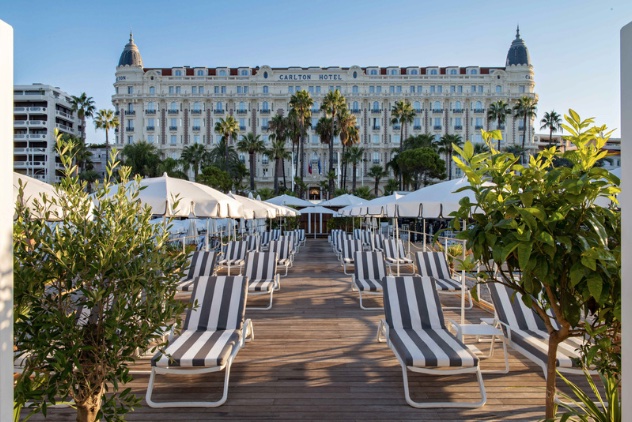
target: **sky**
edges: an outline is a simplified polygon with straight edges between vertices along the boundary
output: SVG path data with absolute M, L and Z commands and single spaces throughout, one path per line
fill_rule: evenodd
M 605 124 L 620 137 L 620 29 L 632 20 L 632 0 L 572 1 L 493 1 L 349 0 L 186 1 L 111 1 L 105 2 L 31 0 L 27 1 L 0 0 L 0 18 L 14 27 L 14 78 L 16 84 L 42 83 L 59 87 L 71 95 L 85 94 L 94 98 L 97 109 L 110 108 L 116 64 L 132 30 L 146 67 L 205 66 L 273 66 L 413 66 L 504 66 L 507 53 L 519 23 L 521 36 L 528 47 L 535 74 L 536 92 L 539 97 L 537 123 L 547 110 L 565 114 L 571 107 L 584 118 L 594 117 L 597 124 Z M 106 134 L 89 123 L 87 142 L 103 143 Z

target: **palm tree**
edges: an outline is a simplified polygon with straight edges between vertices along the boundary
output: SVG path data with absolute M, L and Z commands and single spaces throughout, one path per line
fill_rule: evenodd
M 78 117 L 82 122 L 82 132 L 81 137 L 85 142 L 86 134 L 86 118 L 93 116 L 96 110 L 94 105 L 94 101 L 92 97 L 88 97 L 84 91 L 80 96 L 71 96 L 71 100 L 72 110 L 76 112 Z
M 286 136 L 291 140 L 291 146 L 292 164 L 294 167 L 294 174 L 290 176 L 297 179 L 299 172 L 299 148 L 301 143 L 302 133 L 302 129 L 298 118 L 296 112 L 292 109 L 288 114 L 286 125 Z
M 521 157 L 521 161 L 523 165 L 525 164 L 526 140 L 528 132 L 527 119 L 529 119 L 529 121 L 536 116 L 537 108 L 537 102 L 535 99 L 528 96 L 524 96 L 519 98 L 513 109 L 515 117 L 523 117 L 523 131 L 522 148 L 523 152 Z
M 271 147 L 264 152 L 269 158 L 275 160 L 274 187 L 274 194 L 278 196 L 279 190 L 278 183 L 278 179 L 281 172 L 283 169 L 283 182 L 285 187 L 284 159 L 290 158 L 290 154 L 285 148 L 285 140 L 273 139 Z M 271 138 L 275 137 L 274 133 Z
M 249 155 L 250 188 L 251 192 L 255 190 L 255 180 L 254 182 L 256 171 L 256 158 L 255 153 L 262 153 L 266 150 L 264 142 L 261 140 L 260 135 L 256 135 L 253 133 L 247 133 L 237 144 L 237 150 L 243 152 L 247 152 Z
M 225 171 L 228 171 L 229 157 L 229 148 L 233 138 L 235 136 L 239 133 L 239 123 L 232 115 L 225 118 L 227 119 L 221 118 L 216 123 L 214 127 L 214 131 L 222 136 L 225 142 L 226 146 L 224 149 L 225 154 L 223 162 L 225 167 L 224 168 Z
M 226 138 L 222 137 L 220 141 L 209 153 L 208 158 L 208 164 L 213 165 L 222 169 L 226 169 L 225 172 L 234 175 L 230 172 L 237 166 L 237 163 L 240 163 L 238 154 L 232 146 L 228 145 Z
M 331 119 L 331 125 L 332 127 L 331 132 L 333 135 L 332 140 L 329 145 L 329 172 L 334 171 L 334 165 L 333 154 L 334 150 L 333 139 L 336 135 L 336 131 L 334 127 L 336 120 L 343 109 L 347 107 L 346 98 L 337 89 L 329 92 L 325 96 L 321 108 Z M 332 177 L 329 181 L 329 193 L 334 192 L 335 188 L 335 182 Z
M 104 129 L 106 137 L 106 141 L 105 143 L 106 147 L 106 151 L 109 150 L 109 130 L 115 128 L 119 127 L 120 123 L 118 116 L 116 116 L 113 110 L 107 109 L 100 109 L 96 114 L 94 121 L 95 125 L 97 129 Z
M 403 101 L 396 101 L 391 112 L 392 118 L 390 123 L 394 125 L 399 124 L 400 126 L 400 144 L 399 149 L 400 155 L 403 151 L 404 135 L 404 130 L 405 126 L 413 122 L 416 114 L 411 104 L 407 99 Z M 403 189 L 403 178 L 401 173 L 399 177 L 400 185 L 400 190 Z
M 161 162 L 160 156 L 158 150 L 155 145 L 142 141 L 138 142 L 139 143 L 125 145 L 122 151 L 123 164 L 127 166 L 131 167 L 131 174 L 134 175 L 138 174 L 142 177 L 154 177 L 158 176 L 158 167 Z
M 379 183 L 382 178 L 388 175 L 388 173 L 379 165 L 373 165 L 369 170 L 367 174 L 370 177 L 374 178 L 375 182 L 374 189 L 374 193 L 377 198 L 378 194 Z
M 337 125 L 332 125 L 332 119 L 323 115 L 318 121 L 313 131 L 320 137 L 320 142 L 325 145 L 332 146 L 334 138 L 338 134 L 337 129 Z M 333 193 L 333 191 L 329 189 L 332 187 L 329 185 L 327 191 Z M 342 160 L 342 156 L 338 158 Z M 328 173 L 332 171 L 331 169 Z M 332 159 L 332 157 L 329 158 Z
M 428 147 L 432 148 L 434 145 L 434 139 L 435 139 L 433 134 L 425 133 L 427 134 L 422 134 L 408 137 L 404 142 L 404 150 L 415 149 L 417 148 Z
M 289 137 L 288 118 L 283 117 L 281 114 L 277 114 L 269 121 L 269 128 L 272 133 L 270 136 L 271 141 L 278 141 L 282 142 L 284 152 L 281 157 L 281 169 L 283 177 L 283 183 L 286 187 L 285 163 L 285 159 L 289 158 L 290 154 L 285 151 L 285 140 Z M 274 193 L 278 195 L 278 181 L 276 171 L 278 170 L 275 166 L 275 186 Z M 274 145 L 273 148 L 277 148 Z M 279 166 L 279 163 L 275 164 Z M 292 144 L 293 149 L 294 144 Z
M 67 134 L 63 133 L 61 138 L 67 141 L 72 143 L 72 149 L 73 161 L 77 168 L 77 174 L 81 173 L 87 170 L 91 170 L 93 168 L 93 164 L 90 158 L 91 158 L 93 154 L 87 147 L 86 143 L 82 138 Z
M 311 116 L 311 111 L 313 104 L 313 100 L 306 90 L 300 90 L 291 97 L 289 104 L 296 116 L 299 126 L 300 137 L 299 148 L 300 170 L 299 175 L 301 182 L 303 179 L 305 174 L 303 150 L 303 141 Z M 303 196 L 303 192 L 301 192 L 301 197 Z
M 500 130 L 501 125 L 505 124 L 507 115 L 511 114 L 511 110 L 506 102 L 502 100 L 491 103 L 488 109 L 487 116 L 488 121 L 493 120 L 497 122 L 497 126 L 496 129 Z M 498 149 L 500 152 L 500 139 L 498 139 Z
M 177 178 L 185 180 L 188 180 L 188 177 L 185 171 L 182 170 L 182 161 L 169 157 L 162 160 L 158 166 L 158 174 L 162 174 L 167 173 L 168 176 Z
M 350 113 L 348 109 L 344 107 L 339 114 L 336 122 L 339 129 L 342 148 L 342 156 L 345 157 L 345 149 L 355 144 L 359 143 L 359 133 L 356 126 L 357 123 L 355 115 Z M 345 165 L 342 170 L 342 188 L 346 189 L 346 180 L 347 166 Z
M 448 180 L 451 180 L 452 172 L 451 173 L 452 166 L 453 144 L 460 147 L 463 143 L 461 136 L 457 134 L 446 134 L 440 138 L 440 139 L 437 143 L 439 153 L 445 153 L 446 157 L 446 161 L 448 164 Z
M 205 147 L 201 144 L 193 144 L 183 148 L 180 158 L 185 171 L 192 167 L 194 175 L 194 181 L 196 181 L 199 172 L 201 168 L 203 162 L 207 161 L 209 153 Z
M 364 149 L 358 146 L 353 146 L 349 148 L 348 153 L 347 161 L 351 163 L 353 171 L 352 178 L 352 191 L 354 194 L 356 190 L 357 168 L 358 164 L 363 161 Z
M 543 117 L 541 121 L 542 125 L 540 129 L 544 129 L 548 128 L 550 132 L 549 141 L 549 148 L 552 144 L 552 137 L 553 133 L 563 128 L 561 127 L 562 121 L 561 116 L 553 110 L 550 112 L 545 112 Z

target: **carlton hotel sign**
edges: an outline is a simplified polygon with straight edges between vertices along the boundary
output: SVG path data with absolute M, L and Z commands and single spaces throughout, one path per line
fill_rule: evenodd
M 287 80 L 300 81 L 308 81 L 312 80 L 325 81 L 343 81 L 342 75 L 338 74 L 280 74 L 277 79 L 285 81 Z

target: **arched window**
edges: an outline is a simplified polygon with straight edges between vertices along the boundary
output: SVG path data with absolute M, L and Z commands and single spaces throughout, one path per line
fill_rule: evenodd
M 267 111 L 269 110 L 269 105 L 267 101 L 264 101 L 262 104 L 262 110 Z
M 374 103 L 373 101 L 373 110 L 379 110 L 379 102 L 375 101 Z
M 478 74 L 478 73 L 477 69 L 471 69 L 470 72 L 470 74 L 474 75 Z
M 355 111 L 359 110 L 359 103 L 356 101 L 354 101 L 352 105 L 352 110 Z
M 483 108 L 482 105 L 481 101 L 477 101 L 475 104 L 475 109 L 480 110 Z
M 421 110 L 421 106 L 419 101 L 415 101 L 413 104 L 413 107 L 416 112 L 422 111 Z
M 204 70 L 197 70 L 197 76 L 204 76 Z
M 223 69 L 219 71 L 219 76 L 226 76 L 226 70 Z
M 156 109 L 155 104 L 154 102 L 148 102 L 147 105 L 147 111 L 155 112 Z
M 433 110 L 439 110 L 441 109 L 441 105 L 439 101 L 435 101 L 433 106 Z
M 431 69 L 430 71 L 430 75 L 437 75 L 438 73 L 437 69 Z
M 155 95 L 155 88 L 154 86 L 150 86 L 149 89 L 149 94 L 151 95 Z
M 216 110 L 223 110 L 223 103 L 220 101 L 216 103 Z
M 502 86 L 498 85 L 496 87 L 496 93 L 502 93 Z
M 245 108 L 245 104 L 244 102 L 240 102 L 239 105 L 239 111 L 243 111 L 247 110 Z
M 358 86 L 354 85 L 353 87 L 352 85 L 352 92 L 353 94 L 357 94 L 359 93 L 359 89 Z
M 390 69 L 390 75 L 397 75 L 398 70 L 396 69 Z
M 182 76 L 182 71 L 180 70 L 176 70 L 175 72 L 175 76 Z
M 412 69 L 410 72 L 411 75 L 418 75 L 418 70 L 416 69 Z
M 462 108 L 461 103 L 460 101 L 456 101 L 455 103 L 455 107 L 453 107 L 457 110 L 461 110 Z
M 315 101 L 314 100 L 312 107 L 313 110 L 320 110 L 320 106 L 319 102 Z
M 451 69 L 450 71 L 450 75 L 456 75 L 457 73 L 457 69 Z
M 264 94 L 268 94 L 269 92 L 269 87 L 267 86 L 263 86 L 263 92 Z
M 176 102 L 171 102 L 170 105 L 170 110 L 173 110 L 174 111 L 178 109 L 177 104 Z
M 248 76 L 248 72 L 249 73 L 247 69 L 243 69 L 240 71 L 240 75 L 243 76 Z
M 370 75 L 377 75 L 378 73 L 377 69 L 371 69 L 370 71 Z
M 201 109 L 201 106 L 199 102 L 194 102 L 193 106 L 193 110 L 198 111 L 202 110 Z

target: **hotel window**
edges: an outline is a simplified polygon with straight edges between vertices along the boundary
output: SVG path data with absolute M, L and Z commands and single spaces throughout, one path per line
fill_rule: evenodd
M 389 92 L 390 94 L 394 94 L 395 92 L 395 86 L 389 86 Z
M 134 89 L 133 86 L 128 86 L 127 89 L 128 93 L 127 91 L 128 94 L 132 94 L 134 93 Z
M 197 76 L 204 76 L 204 70 L 197 70 Z
M 182 71 L 180 70 L 176 70 L 175 72 L 175 76 L 182 76 Z
M 520 85 L 519 88 L 519 93 L 525 93 L 525 87 L 524 85 Z
M 268 94 L 269 92 L 269 87 L 267 86 L 263 86 L 263 92 L 264 94 Z
M 290 94 L 294 94 L 294 87 L 292 86 L 288 86 L 288 93 Z
M 371 69 L 369 74 L 372 75 L 378 75 L 378 70 L 376 69 Z
M 480 129 L 483 127 L 483 118 L 481 117 L 476 117 L 475 120 L 475 128 Z
M 430 71 L 430 75 L 436 75 L 438 74 L 438 70 L 436 69 L 431 69 Z
M 128 136 L 127 139 L 127 143 L 129 144 L 133 144 L 133 136 Z
M 237 94 L 241 94 L 243 93 L 242 88 L 242 86 L 237 86 Z
M 245 155 L 241 153 L 240 153 L 238 157 L 240 162 L 245 163 L 246 159 L 245 160 Z
M 196 86 L 192 86 L 192 94 L 197 94 L 197 88 Z
M 498 85 L 496 87 L 496 93 L 502 93 L 502 86 Z
M 177 126 L 177 119 L 175 118 L 170 118 L 170 130 L 176 130 Z
M 216 110 L 221 111 L 223 111 L 223 103 L 221 101 L 216 103 Z
M 483 85 L 479 85 L 478 88 L 478 93 L 482 94 L 483 92 Z
M 415 93 L 415 86 L 410 86 L 409 91 L 411 93 Z
M 240 130 L 246 130 L 246 119 L 244 118 L 239 118 L 239 122 Z
M 173 95 L 175 91 L 175 87 L 173 86 L 169 86 L 168 89 L 168 93 L 172 95 Z
M 452 85 L 450 87 L 450 93 L 455 93 L 456 91 L 456 86 Z
M 127 120 L 127 124 L 126 128 L 128 129 L 132 129 L 129 131 L 133 131 L 134 127 L 134 120 Z
M 262 111 L 267 111 L 265 112 L 269 111 L 269 103 L 266 101 L 265 100 L 262 104 Z
M 314 94 L 314 86 L 308 86 L 308 91 L 310 94 Z
M 462 128 L 462 118 L 458 117 L 454 119 L 455 123 L 454 122 L 455 129 L 458 128 Z
M 375 129 L 380 129 L 381 125 L 381 118 L 373 118 L 372 121 L 372 128 Z
M 328 92 L 333 92 L 334 90 L 334 86 L 329 86 L 328 90 L 330 91 Z
M 176 102 L 171 102 L 170 105 L 170 109 L 168 110 L 173 111 L 178 111 L 178 107 Z
M 267 128 L 269 125 L 269 118 L 262 118 L 261 121 L 261 125 L 263 128 Z
M 396 92 L 398 93 L 402 93 L 402 86 L 400 85 L 401 86 L 396 86 Z
M 372 137 L 372 143 L 375 144 L 380 144 L 380 135 L 376 134 L 375 133 Z
M 392 137 L 392 143 L 396 144 L 400 144 L 400 134 L 393 134 Z
M 457 75 L 458 71 L 457 73 L 457 69 L 451 69 L 450 71 L 450 75 Z
M 262 135 L 262 137 L 261 138 L 264 143 L 264 144 L 268 144 L 269 142 L 269 136 L 267 135 Z
M 220 87 L 221 89 L 221 94 L 226 94 L 227 88 L 226 90 L 226 86 L 222 86 Z
M 390 69 L 390 75 L 397 75 L 398 73 L 398 69 Z
M 470 92 L 472 93 L 476 93 L 476 85 L 471 85 Z
M 312 135 L 311 138 L 311 144 L 319 144 L 319 139 L 318 135 Z
M 442 85 L 438 85 L 437 88 L 437 93 L 442 93 L 443 87 Z
M 382 86 L 377 86 L 376 88 L 376 92 L 377 94 L 381 94 L 382 90 Z
M 246 111 L 245 104 L 244 102 L 240 102 L 239 105 L 239 110 L 240 112 L 244 112 Z
M 379 102 L 375 101 L 376 102 L 373 102 L 372 110 L 375 111 L 379 111 Z
M 471 69 L 470 72 L 471 75 L 475 75 L 479 73 L 478 72 L 477 69 Z
M 418 70 L 416 69 L 412 69 L 410 72 L 411 75 L 418 75 Z
M 127 115 L 128 114 L 133 114 L 134 112 L 134 105 L 132 103 L 128 103 Z
M 316 94 L 320 94 L 321 92 L 321 86 L 317 86 L 315 87 L 316 89 Z
M 436 111 L 441 110 L 441 103 L 439 101 L 435 101 L 433 105 L 433 111 Z
M 312 106 L 312 110 L 316 110 L 316 111 L 320 110 L 320 105 L 318 101 L 314 101 Z
M 248 76 L 248 71 L 247 69 L 243 69 L 240 71 L 240 75 L 243 76 Z
M 147 126 L 148 130 L 154 130 L 155 126 L 155 120 L 154 118 L 151 118 L 147 119 Z
M 300 86 L 295 86 L 295 91 L 298 92 L 302 89 L 301 88 Z
M 150 112 L 154 112 L 156 111 L 155 104 L 154 102 L 148 102 L 147 105 L 147 111 Z
M 413 104 L 413 108 L 415 112 L 421 112 L 421 106 L 419 101 L 415 101 Z
M 204 86 L 199 86 L 198 88 L 198 92 L 199 94 L 203 94 L 204 92 Z
M 227 75 L 226 70 L 223 69 L 219 71 L 219 76 L 225 76 Z
M 194 102 L 193 105 L 193 110 L 196 111 L 201 111 L 201 106 L 200 102 Z
M 214 86 L 214 94 L 219 94 L 220 92 L 220 87 L 218 86 Z
M 154 86 L 150 86 L 149 89 L 149 94 L 151 95 L 155 95 L 155 88 Z
M 421 129 L 421 119 L 419 117 L 415 117 L 413 123 L 413 128 L 417 130 Z
M 432 94 L 436 93 L 435 92 L 435 87 L 436 86 L 432 85 L 428 88 L 430 88 L 429 91 Z
M 454 109 L 459 110 L 463 109 L 462 108 L 462 105 L 460 101 L 456 101 L 454 105 Z
M 147 135 L 147 141 L 149 144 L 153 144 L 154 142 L 154 135 Z
M 477 101 L 474 108 L 478 110 L 480 110 L 484 107 L 482 107 L 482 103 L 479 101 Z
M 380 153 L 378 152 L 373 152 L 372 156 L 372 160 L 373 164 L 379 164 L 380 162 Z
M 198 128 L 198 130 L 201 126 L 201 119 L 199 118 L 195 118 L 193 119 L 193 123 L 192 125 L 195 131 L 195 128 Z
M 457 87 L 457 93 L 462 94 L 463 92 L 463 87 L 464 86 L 460 85 L 458 86 Z
M 358 94 L 359 92 L 359 87 L 355 85 L 353 86 L 352 87 L 352 93 L 354 94 Z
M 352 111 L 358 111 L 359 109 L 359 103 L 356 101 L 355 100 L 352 104 Z
M 181 86 L 176 86 L 175 89 L 176 94 L 181 94 Z
M 420 84 L 418 87 L 417 85 L 417 93 L 421 94 L 422 92 L 423 94 L 423 88 Z
M 374 94 L 375 92 L 375 86 L 369 86 L 369 92 L 370 94 Z
M 434 128 L 437 129 L 441 129 L 441 118 L 434 118 Z
M 171 135 L 170 138 L 170 144 L 172 145 L 176 145 L 177 143 L 177 136 L 175 135 Z
M 315 117 L 312 117 L 311 120 L 311 127 L 314 128 L 315 128 L 318 123 L 319 118 Z
M 199 144 L 200 142 L 200 135 L 193 135 L 193 143 L 195 144 Z

